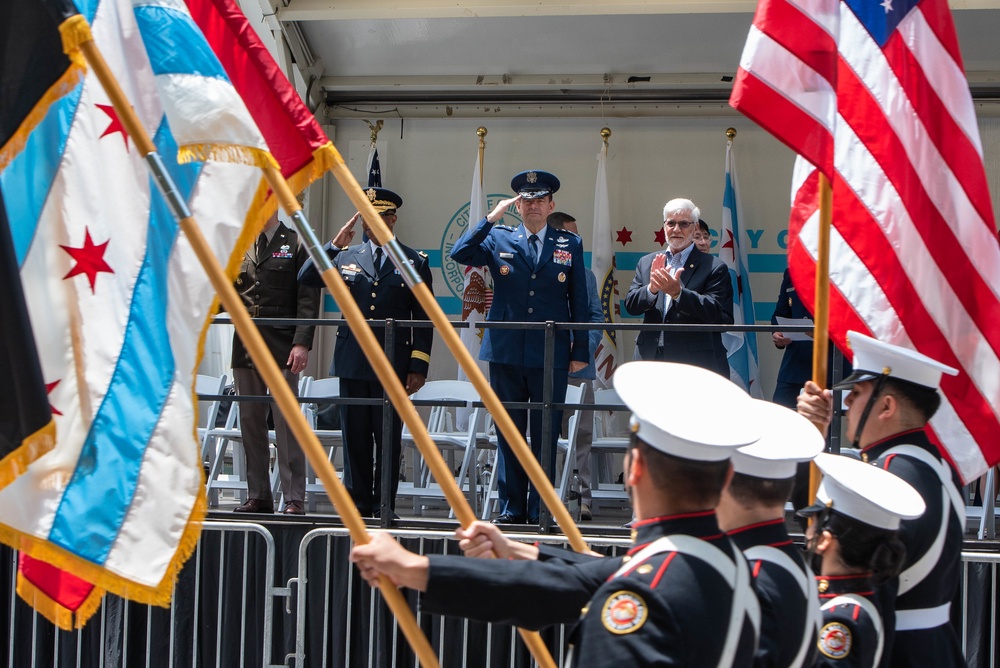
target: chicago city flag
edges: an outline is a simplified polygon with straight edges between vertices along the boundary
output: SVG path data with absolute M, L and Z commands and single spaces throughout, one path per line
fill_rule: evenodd
M 930 424 L 942 450 L 967 483 L 1000 459 L 1000 254 L 976 115 L 967 83 L 951 14 L 946 0 L 826 0 L 795 4 L 779 0 L 760 0 L 744 50 L 730 103 L 800 154 L 793 177 L 788 253 L 791 277 L 804 304 L 815 314 L 814 281 L 818 248 L 820 173 L 832 186 L 832 221 L 830 255 L 830 336 L 846 352 L 846 331 L 856 330 L 886 342 L 912 348 L 960 371 L 941 380 L 942 405 Z
M 78 0 L 75 7 L 65 0 L 23 3 L 0 35 L 5 41 L 17 38 L 25 57 L 0 63 L 1 96 L 17 102 L 18 117 L 0 124 L 0 180 L 13 248 L 56 433 L 55 447 L 37 457 L 0 491 L 0 539 L 23 553 L 19 593 L 63 628 L 81 624 L 97 609 L 103 589 L 140 602 L 167 605 L 175 575 L 196 544 L 206 505 L 200 455 L 195 436 L 193 379 L 200 352 L 199 343 L 214 310 L 214 291 L 110 100 L 75 48 L 91 34 L 201 227 L 219 262 L 230 267 L 263 221 L 256 218 L 267 192 L 257 167 L 274 162 L 241 101 L 184 6 L 179 0 Z M 44 91 L 24 84 L 41 74 L 48 83 Z
M 723 217 L 720 242 L 719 257 L 728 267 L 733 286 L 733 312 L 735 325 L 752 325 L 756 323 L 749 273 L 748 253 L 743 238 L 738 182 L 736 174 L 732 140 L 727 140 L 723 205 Z M 755 398 L 763 398 L 759 378 L 757 340 L 754 332 L 725 332 L 722 336 L 727 351 L 731 380 L 740 385 Z

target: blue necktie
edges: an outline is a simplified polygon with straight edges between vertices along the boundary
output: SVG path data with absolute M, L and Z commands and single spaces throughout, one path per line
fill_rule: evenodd
M 529 246 L 532 260 L 533 264 L 533 267 L 537 267 L 539 256 L 539 252 L 536 244 L 539 240 L 539 236 L 533 234 L 529 236 Z

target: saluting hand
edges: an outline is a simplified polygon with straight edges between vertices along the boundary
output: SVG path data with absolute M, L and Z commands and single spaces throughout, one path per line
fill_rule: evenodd
M 358 212 L 340 229 L 332 241 L 332 245 L 337 248 L 342 248 L 350 245 L 355 235 L 354 227 L 361 218 L 360 212 Z
M 486 218 L 491 223 L 495 223 L 501 219 L 509 207 L 521 199 L 521 195 L 518 195 L 512 198 L 501 200 Z

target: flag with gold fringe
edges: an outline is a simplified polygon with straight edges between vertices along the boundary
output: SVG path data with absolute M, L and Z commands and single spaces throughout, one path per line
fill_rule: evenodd
M 16 127 L 0 148 L 0 189 L 5 199 L 14 252 L 57 436 L 55 445 L 0 491 L 0 540 L 21 550 L 18 594 L 63 629 L 81 625 L 98 608 L 103 589 L 137 602 L 168 605 L 175 575 L 196 544 L 206 504 L 200 453 L 195 434 L 193 383 L 203 337 L 214 309 L 214 291 L 109 99 L 92 72 L 85 73 L 76 47 L 93 37 L 221 263 L 232 268 L 260 224 L 266 191 L 259 166 L 275 164 L 238 95 L 228 90 L 226 75 L 180 0 L 93 0 L 79 3 L 82 12 L 65 0 L 46 0 L 53 13 L 43 28 L 49 39 L 21 43 L 33 53 L 15 63 L 4 62 L 0 96 L 21 101 L 23 93 L 12 82 L 30 79 L 33 64 L 55 59 L 53 48 L 73 54 L 71 71 L 52 80 L 44 95 L 19 105 L 20 121 L 4 118 L 4 127 Z M 10 69 L 29 68 L 20 78 Z
M 333 167 L 337 154 L 322 128 L 273 58 L 234 0 L 183 0 L 223 68 L 227 77 L 244 102 L 293 191 L 298 193 Z M 269 192 L 261 211 L 265 219 L 277 209 L 277 202 Z

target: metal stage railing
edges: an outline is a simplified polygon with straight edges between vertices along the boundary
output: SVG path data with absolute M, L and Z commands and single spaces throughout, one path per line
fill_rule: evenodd
M 625 323 L 614 323 L 613 329 L 618 337 L 627 332 L 656 331 L 687 331 L 769 333 L 776 331 L 810 333 L 812 328 L 801 326 L 752 325 L 684 325 Z M 452 321 L 451 325 L 458 329 L 472 326 L 482 329 L 520 329 L 544 331 L 544 356 L 546 368 L 553 367 L 555 337 L 558 331 L 595 329 L 593 323 L 519 322 L 478 322 L 473 325 L 463 321 Z M 549 433 L 554 416 L 552 412 L 574 408 L 572 404 L 553 402 L 552 375 L 548 374 L 544 385 L 541 403 L 503 402 L 508 409 L 542 409 L 542 433 Z M 370 320 L 371 327 L 386 329 L 386 350 L 392 360 L 391 346 L 401 329 L 434 327 L 429 321 Z M 331 327 L 347 326 L 344 320 L 319 318 L 314 319 L 253 318 L 259 327 L 308 325 Z M 828 451 L 839 452 L 841 445 L 840 421 L 841 393 L 836 391 L 834 400 L 835 414 L 828 437 Z M 313 398 L 300 400 L 321 405 L 345 404 L 387 405 L 388 398 L 384 395 L 383 399 L 331 398 L 324 400 Z M 391 420 L 387 411 L 383 420 L 383 445 L 382 462 L 391 460 Z M 202 394 L 198 397 L 204 402 L 218 399 L 238 401 L 273 401 L 269 396 L 245 396 L 241 397 Z M 545 468 L 550 469 L 555 459 L 551 452 L 551 443 L 547 440 L 542 444 L 540 460 Z M 831 345 L 833 374 L 838 375 L 843 366 L 843 355 Z M 546 533 L 552 528 L 552 515 L 543 508 L 540 517 L 541 532 Z M 389 485 L 382 485 L 386 498 L 381 499 L 381 508 L 389 508 Z M 391 513 L 383 512 L 381 524 L 386 529 L 392 525 Z M 596 410 L 615 410 L 615 406 L 599 404 L 587 407 Z M 216 324 L 229 324 L 228 316 L 216 317 Z M 549 479 L 554 481 L 554 470 L 546 470 Z M 325 360 L 319 365 L 325 369 Z

